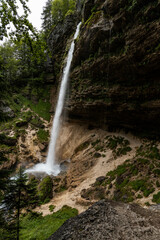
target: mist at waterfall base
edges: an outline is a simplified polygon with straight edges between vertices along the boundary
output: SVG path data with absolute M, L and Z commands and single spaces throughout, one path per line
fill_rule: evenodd
M 69 77 L 69 73 L 73 55 L 75 45 L 74 41 L 78 36 L 80 28 L 81 23 L 80 22 L 77 26 L 76 33 L 75 31 L 74 37 L 69 50 L 67 58 L 67 63 L 63 71 L 63 75 L 60 88 L 57 105 L 52 127 L 51 132 L 51 139 L 49 145 L 48 155 L 47 156 L 46 163 L 40 163 L 36 165 L 32 168 L 26 170 L 26 173 L 33 173 L 44 172 L 49 175 L 53 175 L 56 176 L 60 173 L 61 169 L 59 164 L 56 163 L 56 144 L 59 133 L 60 125 L 60 120 L 62 112 L 64 106 L 64 102 L 67 88 L 67 85 Z

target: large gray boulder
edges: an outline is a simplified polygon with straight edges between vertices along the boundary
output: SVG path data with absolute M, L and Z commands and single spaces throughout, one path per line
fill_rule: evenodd
M 131 205 L 123 203 L 110 201 L 106 200 L 102 200 L 95 204 L 86 211 L 74 218 L 70 219 L 63 224 L 48 240 L 104 240 L 102 239 L 109 240 L 158 240 L 160 236 L 160 212 L 156 212 L 152 210 L 144 209 L 137 205 L 133 204 Z

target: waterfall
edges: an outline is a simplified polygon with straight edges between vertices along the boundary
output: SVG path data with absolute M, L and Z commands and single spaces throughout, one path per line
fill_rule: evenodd
M 56 151 L 55 151 L 57 139 L 59 134 L 60 122 L 60 120 L 62 112 L 64 106 L 64 102 L 67 88 L 67 85 L 69 77 L 69 73 L 75 45 L 74 41 L 77 37 L 79 33 L 81 23 L 80 22 L 77 26 L 76 32 L 75 32 L 73 40 L 71 44 L 70 49 L 68 53 L 67 59 L 67 63 L 63 71 L 63 74 L 60 89 L 55 114 L 51 131 L 51 138 L 49 146 L 48 154 L 47 158 L 46 163 L 41 163 L 36 165 L 31 169 L 26 170 L 26 172 L 33 172 L 31 173 L 38 172 L 45 172 L 48 174 L 58 175 L 60 172 L 60 165 L 56 163 Z

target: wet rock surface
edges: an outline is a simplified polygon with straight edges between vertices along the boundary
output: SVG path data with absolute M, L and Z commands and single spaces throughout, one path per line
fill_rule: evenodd
M 76 239 L 83 240 L 83 239 L 88 240 L 92 239 L 99 240 L 103 239 L 126 240 L 149 240 L 155 240 L 159 239 L 160 231 L 160 213 L 145 209 L 142 208 L 137 205 L 131 205 L 105 200 L 100 201 L 78 216 L 65 222 L 48 240 L 72 240 Z
M 61 70 L 61 65 L 64 59 L 64 55 L 65 55 L 67 41 L 69 38 L 74 32 L 76 28 L 76 24 L 77 20 L 76 15 L 70 15 L 65 18 L 64 22 L 61 22 L 57 24 L 51 33 L 48 39 L 48 44 L 50 49 L 52 53 L 52 70 L 54 77 L 52 80 L 54 82 L 55 80 L 58 81 L 60 76 Z
M 71 79 L 71 91 L 69 103 L 67 109 L 69 113 L 69 119 L 73 121 L 88 122 L 96 126 L 109 126 L 109 129 L 123 128 L 141 132 L 149 132 L 152 134 L 159 135 L 160 125 L 159 119 L 160 109 L 160 103 L 159 99 L 160 93 L 159 68 L 160 52 L 159 40 L 160 24 L 157 12 L 160 7 L 159 1 L 145 1 L 143 4 L 142 1 L 136 1 L 134 5 L 128 1 L 119 1 L 118 3 L 113 0 L 105 1 L 95 1 L 89 0 L 85 2 L 83 11 L 84 23 L 81 28 L 80 36 L 77 40 L 70 77 Z

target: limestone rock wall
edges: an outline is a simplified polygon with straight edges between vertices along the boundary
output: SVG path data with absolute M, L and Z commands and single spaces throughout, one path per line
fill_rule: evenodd
M 69 113 L 69 119 L 74 121 L 87 122 L 93 125 L 111 129 L 118 128 L 122 128 L 159 135 L 160 125 L 160 79 L 159 74 L 160 68 L 159 64 L 160 58 L 160 47 L 159 43 L 160 23 L 159 17 L 160 5 L 159 1 L 140 0 L 134 1 L 120 0 L 122 1 L 109 0 L 105 1 L 97 0 L 88 0 L 84 2 L 83 13 L 83 22 L 79 36 L 77 40 L 70 77 L 70 97 L 67 109 Z

